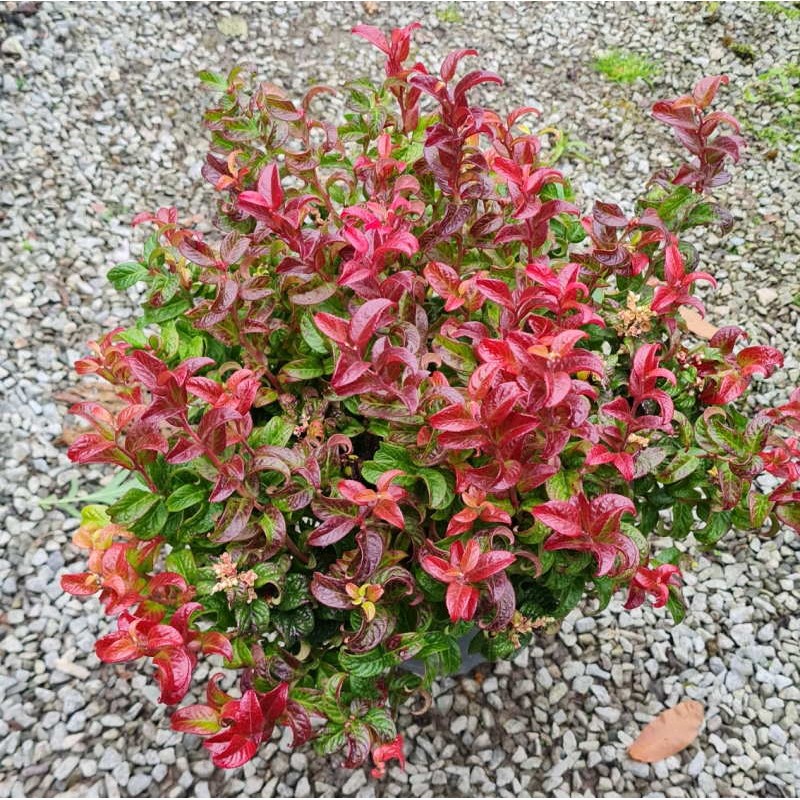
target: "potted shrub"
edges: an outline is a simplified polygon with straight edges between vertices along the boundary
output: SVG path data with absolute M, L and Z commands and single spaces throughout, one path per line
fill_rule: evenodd
M 74 542 L 89 551 L 88 571 L 62 578 L 66 592 L 99 596 L 117 628 L 96 642 L 102 662 L 151 661 L 175 729 L 202 736 L 216 766 L 234 768 L 249 760 L 276 726 L 290 726 L 296 746 L 309 741 L 354 768 L 372 757 L 376 777 L 404 751 L 393 719 L 396 705 L 460 665 L 460 640 L 488 659 L 507 658 L 543 627 L 550 628 L 588 595 L 602 609 L 616 592 L 626 593 L 628 609 L 647 601 L 682 619 L 680 549 L 655 542 L 692 540 L 713 548 L 731 527 L 755 531 L 782 522 L 800 530 L 799 391 L 783 407 L 747 414 L 739 402 L 754 375 L 768 377 L 783 361 L 776 349 L 745 344 L 743 330 L 726 326 L 707 341 L 693 335 L 681 310 L 704 308 L 694 293 L 697 282 L 712 284 L 686 234 L 731 220 L 710 198 L 743 148 L 736 119 L 710 107 L 726 76 L 703 78 L 690 94 L 652 106 L 690 154 L 686 162 L 652 177 L 629 213 L 600 200 L 582 218 L 568 181 L 524 122 L 537 112 L 525 107 L 504 115 L 472 103 L 470 90 L 501 78 L 481 70 L 454 77 L 473 50 L 456 50 L 433 72 L 409 59 L 414 24 L 386 36 L 369 26 L 354 29 L 386 55 L 384 83 L 353 82 L 344 90 L 348 109 L 340 126 L 317 120 L 310 107 L 327 89 L 313 88 L 297 106 L 277 87 L 235 68 L 228 77 L 200 75 L 219 96 L 204 118 L 213 140 L 202 174 L 220 194 L 212 235 L 183 226 L 174 207 L 135 217 L 155 227 L 138 261 L 113 268 L 108 277 L 118 289 L 143 286 L 143 313 L 130 328 L 110 331 L 75 368 L 111 383 L 117 403 L 81 402 L 71 409 L 93 426 L 69 448 L 76 462 L 113 464 L 141 480 L 110 507 L 87 506 Z M 222 659 L 201 703 L 182 705 L 199 658 Z M 764 472 L 774 477 L 770 491 L 755 484 Z M 415 659 L 422 675 L 400 668 Z

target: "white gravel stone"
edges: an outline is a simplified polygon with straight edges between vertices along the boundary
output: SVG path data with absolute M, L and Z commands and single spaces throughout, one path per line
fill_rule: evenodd
M 344 79 L 381 73 L 377 53 L 343 33 L 360 21 L 386 28 L 421 19 L 417 56 L 433 67 L 450 48 L 476 46 L 486 67 L 506 76 L 499 107 L 529 104 L 543 109 L 542 127 L 555 124 L 586 144 L 589 161 L 567 161 L 585 213 L 596 195 L 627 204 L 647 171 L 668 164 L 679 148 L 645 113 L 654 98 L 683 92 L 700 73 L 724 72 L 732 77 L 721 100 L 745 121 L 745 133 L 773 124 L 779 110 L 745 100 L 745 93 L 768 68 L 800 61 L 800 21 L 750 4 L 721 3 L 716 22 L 702 4 L 635 4 L 459 4 L 460 21 L 444 22 L 429 3 L 380 4 L 373 15 L 363 5 L 326 3 L 113 5 L 44 2 L 28 17 L 7 3 L 0 26 L 0 166 L 0 264 L 0 591 L 7 627 L 0 631 L 0 796 L 208 796 L 212 791 L 241 796 L 407 796 L 515 796 L 545 790 L 555 796 L 680 796 L 694 795 L 796 796 L 799 790 L 798 538 L 785 530 L 768 539 L 729 533 L 717 554 L 693 554 L 698 566 L 686 570 L 687 621 L 678 628 L 647 605 L 625 613 L 620 595 L 597 617 L 571 613 L 558 636 L 539 635 L 509 663 L 487 670 L 484 682 L 439 681 L 432 711 L 420 719 L 401 711 L 400 730 L 406 734 L 408 773 L 391 766 L 386 784 L 374 784 L 363 769 L 349 773 L 305 750 L 290 756 L 271 743 L 221 788 L 198 739 L 171 733 L 153 681 L 124 678 L 124 669 L 97 665 L 92 643 L 112 628 L 94 600 L 64 598 L 58 576 L 85 568 L 85 557 L 68 543 L 76 524 L 59 508 L 42 508 L 40 499 L 66 492 L 73 477 L 90 491 L 107 470 L 74 468 L 56 445 L 66 404 L 52 398 L 75 382 L 70 363 L 85 352 L 85 341 L 131 320 L 136 298 L 117 295 L 103 278 L 109 266 L 134 256 L 144 235 L 128 226 L 133 213 L 175 203 L 183 218 L 209 213 L 209 191 L 197 177 L 208 138 L 198 123 L 208 96 L 196 89 L 197 69 L 225 70 L 237 61 L 253 60 L 263 75 L 299 97 L 314 80 L 336 86 Z M 709 316 L 716 324 L 741 324 L 756 344 L 771 344 L 787 351 L 786 369 L 755 385 L 758 403 L 782 402 L 800 378 L 800 313 L 790 298 L 797 290 L 800 219 L 796 145 L 781 146 L 776 160 L 756 140 L 722 192 L 737 217 L 735 236 L 726 240 L 709 231 L 696 236 L 701 268 L 716 272 L 720 289 L 703 293 Z M 688 696 L 702 701 L 709 712 L 706 732 L 670 766 L 634 766 L 620 754 L 652 715 Z M 663 66 L 652 84 L 610 85 L 589 66 L 596 52 L 613 46 L 647 54 Z M 748 65 L 720 43 L 725 36 L 755 43 L 756 61 Z

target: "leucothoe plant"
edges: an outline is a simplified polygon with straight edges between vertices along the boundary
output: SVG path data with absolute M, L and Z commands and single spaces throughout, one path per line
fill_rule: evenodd
M 800 530 L 800 390 L 780 407 L 748 415 L 738 401 L 756 377 L 768 377 L 783 361 L 769 346 L 745 345 L 740 328 L 722 328 L 708 341 L 695 339 L 683 315 L 686 306 L 703 311 L 695 286 L 713 284 L 687 234 L 699 242 L 707 225 L 729 226 L 731 216 L 709 198 L 743 150 L 736 119 L 710 107 L 726 76 L 702 78 L 689 95 L 655 103 L 653 113 L 689 152 L 688 161 L 654 176 L 632 202 L 633 214 L 600 199 L 584 215 L 563 173 L 548 161 L 529 121 L 537 110 L 523 107 L 504 115 L 475 103 L 473 89 L 502 79 L 481 69 L 455 77 L 474 50 L 452 52 L 434 72 L 410 58 L 413 24 L 386 35 L 367 25 L 354 30 L 386 55 L 384 82 L 347 84 L 345 120 L 337 127 L 312 113 L 329 88 L 314 88 L 297 104 L 275 86 L 235 68 L 228 77 L 201 75 L 219 97 L 204 117 L 212 142 L 202 173 L 220 195 L 211 235 L 183 225 L 174 207 L 135 217 L 155 227 L 138 260 L 115 267 L 108 276 L 116 287 L 143 289 L 143 312 L 131 327 L 108 332 L 75 367 L 112 384 L 116 403 L 82 402 L 71 410 L 92 425 L 68 451 L 76 462 L 110 464 L 140 479 L 117 503 L 86 507 L 75 544 L 88 550 L 88 571 L 62 578 L 66 592 L 99 596 L 118 629 L 98 639 L 97 654 L 106 663 L 151 659 L 165 704 L 181 705 L 199 658 L 222 658 L 201 704 L 185 704 L 172 713 L 173 728 L 202 736 L 216 766 L 234 768 L 246 762 L 276 727 L 290 726 L 296 746 L 308 741 L 354 768 L 372 756 L 376 777 L 404 753 L 394 714 L 406 697 L 460 666 L 459 638 L 476 631 L 471 647 L 492 659 L 508 657 L 587 598 L 602 608 L 620 591 L 629 609 L 646 602 L 682 618 L 680 548 L 655 548 L 656 537 L 711 548 L 732 528 L 758 531 L 782 522 Z M 765 492 L 753 480 L 766 472 L 778 480 Z M 412 657 L 424 665 L 422 676 L 401 668 Z

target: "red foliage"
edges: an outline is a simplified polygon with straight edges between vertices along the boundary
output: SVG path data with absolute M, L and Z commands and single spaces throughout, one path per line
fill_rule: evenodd
M 134 218 L 155 227 L 138 262 L 123 263 L 108 274 L 118 289 L 144 285 L 143 319 L 100 338 L 75 368 L 112 384 L 114 408 L 83 401 L 71 409 L 92 425 L 68 449 L 74 462 L 116 465 L 141 481 L 107 509 L 89 506 L 74 543 L 89 550 L 87 571 L 61 578 L 65 591 L 82 597 L 97 593 L 119 628 L 98 641 L 97 654 L 109 662 L 152 659 L 165 703 L 185 696 L 198 658 L 221 656 L 239 675 L 238 700 L 209 682 L 207 703 L 176 710 L 172 727 L 202 736 L 215 764 L 229 769 L 245 763 L 280 724 L 352 768 L 373 757 L 376 777 L 404 754 L 391 709 L 433 676 L 457 668 L 460 633 L 476 628 L 475 646 L 490 657 L 507 657 L 544 625 L 567 614 L 588 590 L 606 602 L 615 590 L 627 591 L 629 609 L 648 599 L 680 616 L 678 549 L 652 553 L 656 534 L 714 546 L 731 526 L 759 531 L 769 519 L 800 529 L 800 393 L 772 411 L 747 416 L 731 406 L 758 376 L 768 378 L 783 360 L 771 346 L 738 347 L 743 331 L 724 327 L 708 342 L 696 342 L 679 311 L 701 306 L 696 283 L 715 284 L 688 232 L 706 225 L 728 226 L 732 217 L 709 198 L 742 152 L 736 119 L 708 107 L 727 77 L 703 78 L 687 96 L 654 103 L 653 116 L 669 125 L 691 156 L 685 164 L 652 177 L 629 211 L 601 199 L 582 212 L 554 151 L 522 121 L 536 110 L 525 106 L 502 115 L 474 100 L 496 90 L 502 79 L 485 69 L 463 70 L 476 51 L 457 49 L 435 71 L 409 59 L 416 22 L 387 34 L 362 24 L 353 31 L 384 54 L 386 79 L 380 87 L 358 80 L 345 89 L 346 118 L 338 128 L 312 110 L 332 89 L 315 86 L 296 104 L 278 87 L 234 68 L 227 78 L 202 74 L 220 96 L 204 118 L 214 140 L 202 171 L 220 197 L 212 231 L 184 228 L 174 207 Z M 425 663 L 425 678 L 397 674 L 396 667 L 414 656 Z M 780 481 L 767 495 L 753 480 L 765 471 Z

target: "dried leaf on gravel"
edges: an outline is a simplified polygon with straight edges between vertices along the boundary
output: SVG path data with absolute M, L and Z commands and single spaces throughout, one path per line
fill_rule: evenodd
M 662 760 L 681 751 L 694 741 L 698 734 L 704 718 L 704 708 L 698 701 L 686 700 L 662 712 L 645 727 L 628 749 L 629 756 L 636 761 L 651 763 Z
M 686 323 L 688 330 L 693 334 L 702 339 L 711 339 L 718 330 L 718 328 L 704 318 L 695 310 L 689 307 L 684 306 L 679 309 L 680 314 Z

